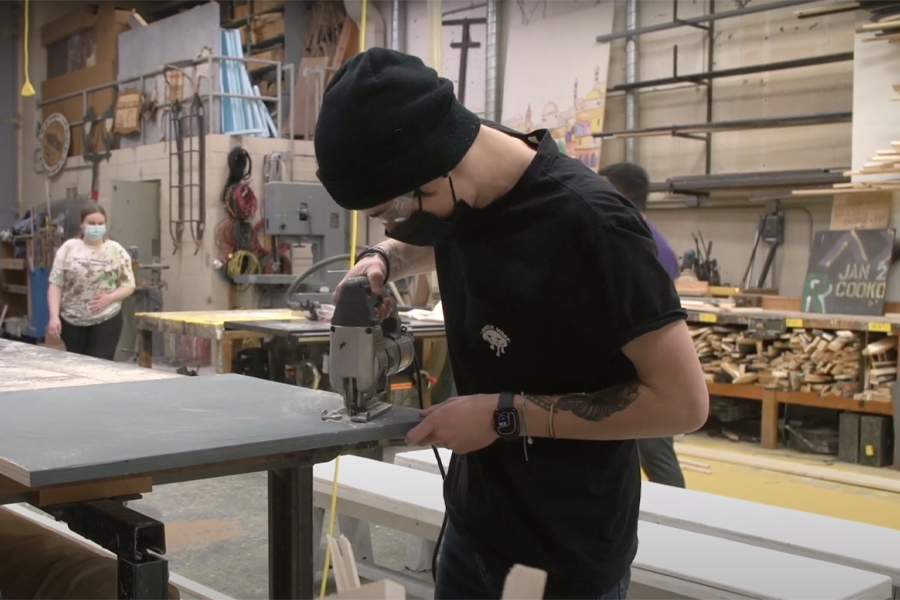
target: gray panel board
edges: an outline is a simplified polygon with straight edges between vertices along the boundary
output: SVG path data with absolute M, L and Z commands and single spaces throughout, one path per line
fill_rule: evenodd
M 402 437 L 421 420 L 417 410 L 397 406 L 369 424 L 322 421 L 321 410 L 342 407 L 340 395 L 231 374 L 206 377 L 182 377 L 152 381 L 101 384 L 67 388 L 3 393 L 0 403 L 0 473 L 31 488 L 120 477 L 146 475 L 166 470 L 344 446 Z

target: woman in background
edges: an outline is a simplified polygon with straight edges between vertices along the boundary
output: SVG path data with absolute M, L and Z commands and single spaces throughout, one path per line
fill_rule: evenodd
M 67 240 L 57 251 L 49 278 L 48 301 L 50 316 L 47 335 L 60 337 L 66 346 L 67 351 L 113 361 L 122 329 L 121 302 L 135 291 L 135 282 L 130 255 L 120 244 L 106 238 L 106 213 L 99 204 L 92 203 L 81 212 L 82 237 Z

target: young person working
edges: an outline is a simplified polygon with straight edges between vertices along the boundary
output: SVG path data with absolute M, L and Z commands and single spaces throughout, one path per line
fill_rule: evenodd
M 436 598 L 499 598 L 507 570 L 516 562 L 548 571 L 547 598 L 624 598 L 637 545 L 640 475 L 636 438 L 669 436 L 699 428 L 706 421 L 709 394 L 672 280 L 658 261 L 655 242 L 637 210 L 607 182 L 576 160 L 562 155 L 546 129 L 523 134 L 480 119 L 456 101 L 452 84 L 413 56 L 377 47 L 352 58 L 336 72 L 325 92 L 314 137 L 319 179 L 337 204 L 382 221 L 390 239 L 364 251 L 347 276 L 367 276 L 377 294 L 386 281 L 437 270 L 450 358 L 458 395 L 422 412 L 424 420 L 407 434 L 409 444 L 443 446 L 454 452 L 445 483 L 448 524 L 437 567 Z

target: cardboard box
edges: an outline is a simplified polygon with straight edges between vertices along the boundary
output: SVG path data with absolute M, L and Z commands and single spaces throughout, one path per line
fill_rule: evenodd
M 48 60 L 55 60 L 53 71 L 68 71 L 63 74 L 47 79 L 41 83 L 41 96 L 45 101 L 79 92 L 92 87 L 115 83 L 117 76 L 117 35 L 128 28 L 129 11 L 116 10 L 113 3 L 101 3 L 96 5 L 80 4 L 73 11 L 41 28 L 41 42 L 46 49 L 66 47 L 65 60 L 61 60 L 61 51 L 48 52 Z M 61 113 L 70 123 L 82 121 L 86 112 L 82 95 L 69 98 L 42 106 L 42 115 L 44 119 L 55 113 Z M 115 104 L 117 91 L 115 84 L 110 87 L 87 94 L 87 103 L 98 116 Z M 71 127 L 71 140 L 69 156 L 80 156 L 84 153 L 83 129 L 80 125 Z

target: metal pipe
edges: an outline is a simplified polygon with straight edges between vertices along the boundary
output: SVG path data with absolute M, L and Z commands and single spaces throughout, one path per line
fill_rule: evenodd
M 714 51 L 716 38 L 715 21 L 709 21 L 706 38 L 708 46 L 707 51 L 707 72 L 712 72 L 715 64 L 715 55 Z M 714 104 L 713 87 L 713 80 L 706 81 L 706 118 L 707 122 L 713 122 L 713 108 Z M 713 139 L 712 132 L 707 132 L 706 136 L 705 153 L 705 174 L 712 174 L 712 154 Z M 715 0 L 709 0 L 709 14 L 715 14 Z
M 743 16 L 777 9 L 793 7 L 818 1 L 819 0 L 781 0 L 759 4 L 755 4 L 732 10 L 714 14 L 710 14 L 667 22 L 641 28 L 634 31 L 632 35 L 639 35 L 672 29 L 684 26 L 692 26 L 718 20 Z M 596 36 L 596 43 L 603 43 L 619 39 L 631 37 L 632 32 L 622 31 L 606 35 Z
M 492 121 L 497 121 L 499 116 L 497 109 L 498 91 L 497 87 L 498 65 L 498 0 L 488 0 L 487 5 L 486 48 L 485 113 L 485 119 Z
M 793 116 L 699 123 L 687 125 L 674 125 L 643 128 L 630 131 L 609 131 L 591 134 L 596 138 L 607 138 L 635 136 L 670 135 L 686 137 L 696 134 L 704 134 L 711 131 L 735 131 L 759 128 L 766 128 L 789 127 L 849 122 L 853 116 L 851 110 L 831 113 L 821 113 Z
M 631 36 L 626 39 L 626 68 L 625 79 L 626 85 L 637 82 L 638 61 L 637 52 L 637 41 L 636 36 Z M 632 130 L 636 128 L 637 119 L 636 110 L 637 99 L 634 91 L 630 89 L 626 92 L 625 101 L 625 130 Z M 632 31 L 638 29 L 638 15 L 637 0 L 626 0 L 626 31 Z M 632 136 L 625 140 L 625 159 L 629 162 L 635 162 L 635 140 Z
M 401 28 L 404 24 L 403 14 L 404 10 L 403 4 L 401 0 L 392 0 L 391 25 L 391 49 L 403 52 L 403 41 L 404 37 L 401 33 Z
M 643 89 L 687 83 L 700 84 L 712 79 L 731 77 L 813 66 L 843 62 L 849 62 L 853 60 L 854 52 L 846 52 L 796 59 L 717 70 L 710 70 L 703 72 L 675 76 L 615 85 L 608 88 L 608 94 L 614 92 Z

